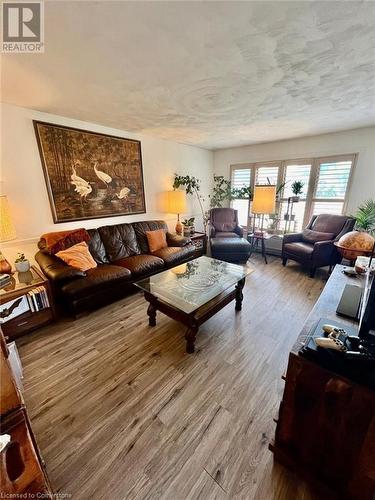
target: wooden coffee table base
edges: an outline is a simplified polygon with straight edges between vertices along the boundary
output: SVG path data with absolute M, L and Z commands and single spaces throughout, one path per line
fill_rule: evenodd
M 149 292 L 144 292 L 144 297 L 149 303 L 147 313 L 149 317 L 149 326 L 156 326 L 156 315 L 158 310 L 171 318 L 187 326 L 187 330 L 185 336 L 187 353 L 193 353 L 195 349 L 195 341 L 200 325 L 202 324 L 233 300 L 235 300 L 235 310 L 240 311 L 242 307 L 243 295 L 242 291 L 245 283 L 245 278 L 238 282 L 234 289 L 222 293 L 192 313 L 189 314 L 168 303 L 163 301 Z

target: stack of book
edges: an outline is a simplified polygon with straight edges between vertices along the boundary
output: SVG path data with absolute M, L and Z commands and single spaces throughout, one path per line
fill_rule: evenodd
M 41 310 L 49 306 L 49 302 L 47 293 L 45 288 L 43 286 L 37 287 L 29 291 L 26 296 L 31 310 L 32 312 L 36 312 Z
M 11 282 L 11 276 L 8 274 L 0 274 L 0 288 L 1 288 L 5 286 Z

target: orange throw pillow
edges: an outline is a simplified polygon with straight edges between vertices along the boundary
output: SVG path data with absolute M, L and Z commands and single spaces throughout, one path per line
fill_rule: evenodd
M 97 267 L 97 264 L 90 253 L 86 242 L 81 242 L 65 250 L 56 253 L 55 256 L 61 259 L 69 265 L 83 271 Z
M 166 232 L 163 228 L 158 230 L 150 231 L 146 231 L 146 236 L 147 238 L 150 251 L 152 253 L 163 248 L 167 247 Z

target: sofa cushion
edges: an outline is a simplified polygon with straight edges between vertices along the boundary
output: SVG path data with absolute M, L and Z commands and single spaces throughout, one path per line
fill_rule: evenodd
M 107 257 L 104 245 L 101 239 L 99 231 L 96 229 L 89 229 L 88 231 L 90 238 L 88 242 L 88 246 L 91 254 L 95 260 L 98 264 L 102 264 L 109 263 L 108 257 Z
M 112 262 L 134 255 L 140 254 L 141 252 L 133 226 L 130 224 L 117 224 L 119 225 L 107 226 L 103 226 L 98 229 L 106 251 L 109 261 Z
M 284 252 L 292 254 L 296 256 L 298 256 L 306 260 L 311 258 L 314 248 L 313 244 L 306 243 L 304 242 L 291 242 L 293 243 L 288 243 L 284 244 L 283 249 Z
M 215 238 L 242 238 L 237 233 L 233 232 L 220 232 L 220 231 L 215 233 Z
M 122 267 L 108 264 L 102 264 L 104 265 L 99 265 L 95 268 L 86 271 L 86 276 L 84 277 L 77 278 L 63 285 L 61 289 L 63 293 L 74 299 L 85 296 L 98 289 L 111 288 L 120 285 L 122 281 L 125 284 L 130 282 L 131 274 L 129 270 Z
M 132 273 L 133 279 L 142 277 L 143 275 L 147 275 L 152 274 L 163 269 L 164 267 L 164 261 L 160 258 L 156 256 L 148 255 L 137 255 L 124 258 L 117 261 L 113 264 L 126 268 Z
M 302 233 L 302 241 L 314 244 L 315 242 L 322 241 L 326 241 L 333 240 L 335 236 L 335 234 L 334 233 L 322 232 L 317 231 L 308 229 L 304 229 Z
M 84 272 L 90 269 L 97 267 L 97 264 L 90 253 L 86 242 L 83 241 L 66 249 L 67 250 L 62 250 L 56 253 L 56 257 L 60 258 L 70 266 L 78 269 Z
M 188 245 L 183 247 L 166 247 L 159 250 L 155 252 L 153 252 L 153 256 L 156 256 L 160 258 L 165 262 L 168 267 L 172 266 L 177 265 L 181 262 L 186 260 L 194 256 L 195 250 L 194 245 Z
M 146 235 L 151 254 L 152 253 L 168 246 L 167 244 L 166 233 L 165 229 L 157 229 L 159 230 L 150 231 L 146 231 Z
M 160 220 L 154 220 L 150 221 L 136 222 L 132 224 L 136 234 L 138 243 L 141 251 L 139 252 L 145 254 L 150 252 L 147 238 L 146 231 L 152 231 L 160 229 L 165 229 L 163 230 L 168 231 L 168 226 L 164 221 Z

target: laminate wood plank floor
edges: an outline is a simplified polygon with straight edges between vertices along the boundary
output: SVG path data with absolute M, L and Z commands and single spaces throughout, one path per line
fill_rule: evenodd
M 321 270 L 313 280 L 295 263 L 283 268 L 279 258 L 271 257 L 267 266 L 261 256 L 253 255 L 249 263 L 256 269 L 246 281 L 242 311 L 236 314 L 233 302 L 204 324 L 198 333 L 195 354 L 185 354 L 184 326 L 159 313 L 156 327 L 148 327 L 147 304 L 140 292 L 76 320 L 65 319 L 18 340 L 24 371 L 25 398 L 34 430 L 55 491 L 70 494 L 74 500 L 187 499 L 242 499 L 317 500 L 313 491 L 293 474 L 274 462 L 267 445 L 274 434 L 276 417 L 284 386 L 281 376 L 286 369 L 288 354 L 307 316 L 325 284 L 327 274 Z

